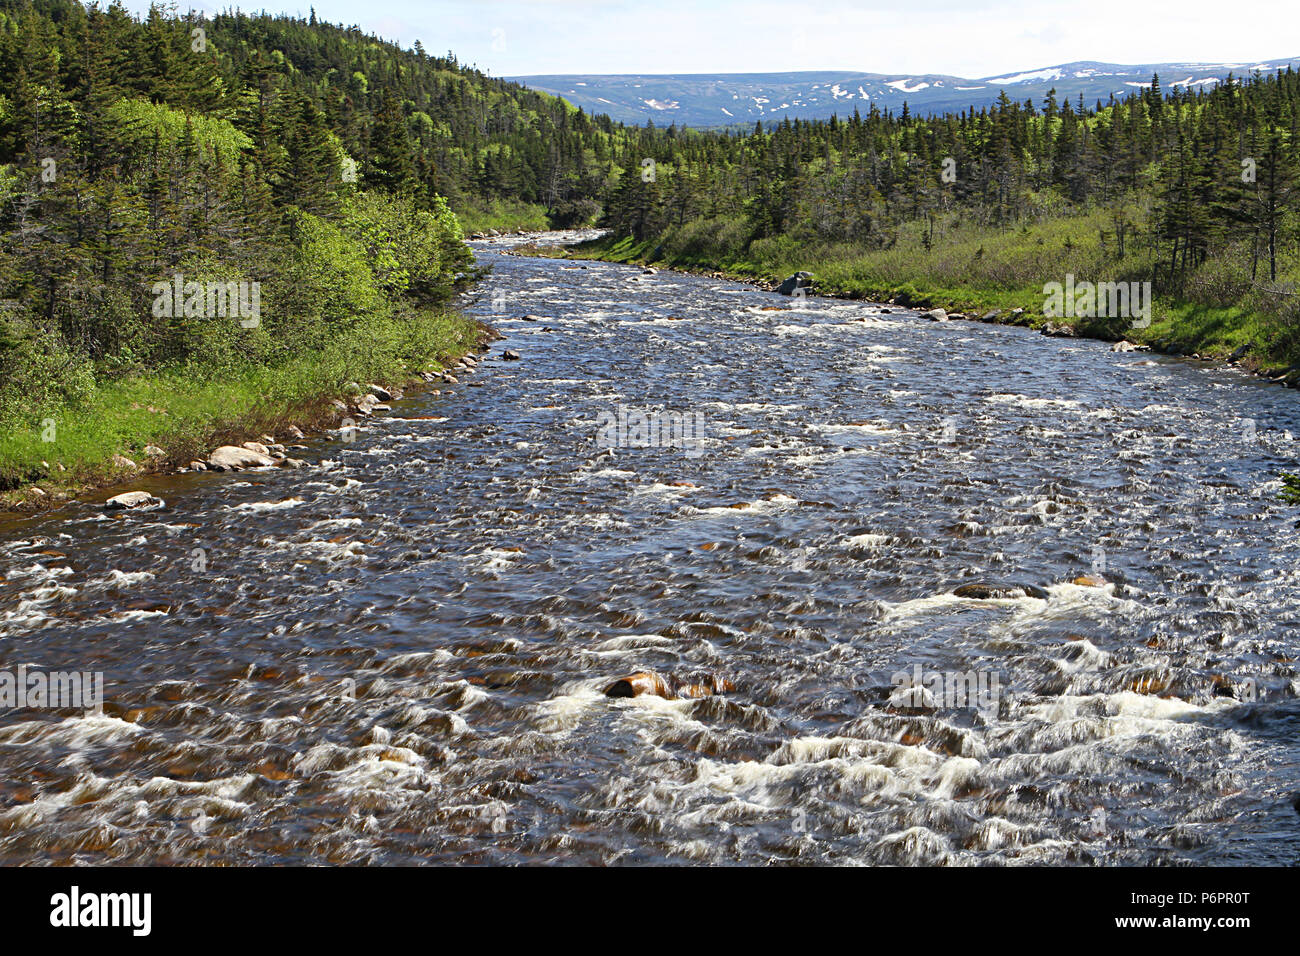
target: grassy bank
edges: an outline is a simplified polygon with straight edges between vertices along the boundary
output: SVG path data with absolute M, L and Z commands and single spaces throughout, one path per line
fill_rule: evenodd
M 1300 360 L 1300 317 L 1296 297 L 1265 291 L 1265 284 L 1285 290 L 1300 281 L 1300 257 L 1288 257 L 1276 284 L 1252 283 L 1240 250 L 1202 266 L 1180 296 L 1155 296 L 1149 327 L 1134 327 L 1125 320 L 1046 317 L 1043 285 L 1073 275 L 1079 280 L 1137 282 L 1153 274 L 1150 248 L 1130 238 L 1121 256 L 1115 237 L 1113 211 L 1099 211 L 1003 229 L 982 227 L 952 218 L 908 225 L 890 249 L 868 250 L 851 245 L 798 240 L 787 236 L 749 242 L 738 239 L 733 220 L 700 220 L 646 240 L 604 238 L 565 249 L 540 250 L 538 254 L 650 265 L 713 273 L 772 286 L 798 270 L 815 274 L 815 294 L 956 311 L 979 317 L 998 310 L 997 320 L 1034 328 L 1067 327 L 1079 335 L 1114 340 L 1123 338 L 1167 352 L 1221 358 L 1236 354 L 1246 366 L 1281 375 Z M 1128 215 L 1139 220 L 1143 211 L 1134 209 Z
M 198 366 L 169 368 L 129 377 L 98 386 L 87 401 L 47 411 L 46 417 L 9 422 L 0 436 L 0 487 L 7 489 L 0 501 L 3 510 L 32 510 L 53 505 L 89 488 L 121 483 L 148 472 L 164 472 L 205 457 L 216 445 L 246 441 L 296 425 L 305 429 L 337 424 L 340 413 L 328 401 L 347 396 L 351 383 L 405 383 L 419 371 L 441 369 L 478 345 L 484 332 L 471 320 L 453 312 L 425 311 L 392 318 L 373 318 L 342 334 L 323 350 L 302 353 L 277 366 L 250 364 L 215 370 Z M 153 445 L 163 450 L 163 456 L 149 457 L 144 448 Z M 118 456 L 132 460 L 137 468 L 114 464 Z
M 512 200 L 493 199 L 456 209 L 456 214 L 466 235 L 484 234 L 492 230 L 502 233 L 529 232 L 545 231 L 550 228 L 545 206 Z

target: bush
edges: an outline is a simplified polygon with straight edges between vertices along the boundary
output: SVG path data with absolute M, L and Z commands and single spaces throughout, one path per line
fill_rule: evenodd
M 33 325 L 21 316 L 0 313 L 0 420 L 33 422 L 66 405 L 84 405 L 95 391 L 94 368 L 85 357 L 68 349 L 61 335 Z
M 344 210 L 343 232 L 362 247 L 378 287 L 391 302 L 405 298 L 418 305 L 440 304 L 450 298 L 455 289 L 457 276 L 472 265 L 474 255 L 464 243 L 459 223 L 441 198 L 436 199 L 433 211 L 420 210 L 404 197 L 364 192 L 349 198 Z
M 553 229 L 571 229 L 588 227 L 594 224 L 602 214 L 602 206 L 594 199 L 580 198 L 557 201 L 548 214 L 549 223 Z
M 270 309 L 265 308 L 264 324 L 281 347 L 293 351 L 323 346 L 338 330 L 350 327 L 363 316 L 381 310 L 384 301 L 365 245 L 349 237 L 335 224 L 295 209 L 290 218 L 290 234 L 293 240 L 293 248 L 282 279 L 276 282 Z

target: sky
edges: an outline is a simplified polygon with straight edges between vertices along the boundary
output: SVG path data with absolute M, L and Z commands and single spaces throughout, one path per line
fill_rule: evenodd
M 1131 64 L 1179 61 L 1260 63 L 1272 58 L 1300 57 L 1300 20 L 1295 0 L 1253 0 L 1229 5 L 1220 0 L 953 0 L 834 0 L 812 3 L 765 0 L 333 0 L 243 0 L 242 9 L 306 15 L 314 4 L 319 19 L 358 26 L 409 48 L 418 38 L 429 53 L 454 52 L 459 60 L 497 76 L 590 73 L 699 73 L 837 70 L 898 74 L 939 73 L 979 79 L 1082 59 Z M 212 12 L 228 4 L 177 0 L 177 7 Z M 148 0 L 126 0 L 127 9 L 146 12 Z

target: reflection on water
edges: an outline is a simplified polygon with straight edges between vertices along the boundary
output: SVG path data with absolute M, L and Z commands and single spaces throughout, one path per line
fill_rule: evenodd
M 496 274 L 467 307 L 508 334 L 470 379 L 436 397 L 412 397 L 350 438 L 313 443 L 310 470 L 162 478 L 143 485 L 168 502 L 156 512 L 107 513 L 90 502 L 4 525 L 0 556 L 0 668 L 104 671 L 105 712 L 11 710 L 0 714 L 0 862 L 406 862 L 1279 863 L 1295 861 L 1298 752 L 1296 516 L 1275 501 L 1278 472 L 1295 468 L 1295 393 L 1203 366 L 994 326 L 928 322 L 907 311 L 811 298 L 806 307 L 735 284 L 608 265 L 513 258 L 481 245 Z M 640 671 L 722 674 L 736 690 L 705 699 L 606 698 L 612 680 Z M 690 447 L 635 432 L 637 419 L 703 422 Z M 950 693 L 962 674 L 997 683 L 991 706 L 965 706 Z M 603 442 L 600 426 L 621 415 L 630 428 Z

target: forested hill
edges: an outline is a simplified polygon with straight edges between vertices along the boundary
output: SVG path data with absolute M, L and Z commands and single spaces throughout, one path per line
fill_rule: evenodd
M 346 28 L 305 20 L 263 15 L 175 16 L 155 8 L 142 21 L 116 5 L 105 8 L 63 0 L 0 0 L 0 490 L 38 481 L 114 479 L 109 462 L 165 453 L 182 464 L 219 434 L 253 433 L 350 384 L 430 367 L 471 347 L 473 325 L 444 307 L 473 274 L 473 258 L 444 196 L 464 213 L 503 200 L 537 211 L 544 202 L 557 222 L 591 220 L 613 166 L 608 153 L 630 134 L 551 97 Z
M 230 122 L 254 142 L 258 162 L 294 161 L 294 156 L 274 156 L 308 106 L 310 123 L 333 134 L 342 150 L 358 163 L 359 185 L 393 186 L 411 182 L 425 195 L 440 194 L 458 209 L 498 197 L 545 205 L 558 221 L 590 217 L 595 207 L 574 202 L 597 195 L 605 187 L 606 162 L 618 127 L 605 117 L 591 117 L 556 97 L 488 76 L 458 63 L 453 55 L 431 56 L 417 43 L 412 51 L 352 28 L 285 16 L 224 14 L 209 18 L 191 13 L 175 18 L 155 8 L 142 24 L 120 7 L 87 8 L 72 0 L 0 0 L 0 164 L 15 162 L 21 152 L 26 109 L 38 87 L 55 91 L 80 114 L 128 96 Z

